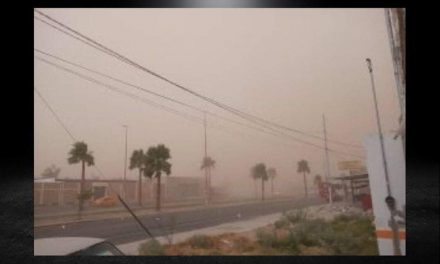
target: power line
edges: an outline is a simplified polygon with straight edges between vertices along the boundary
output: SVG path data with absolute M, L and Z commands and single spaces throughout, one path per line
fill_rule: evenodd
M 67 134 L 71 137 L 72 141 L 77 141 L 77 140 L 68 129 L 67 127 L 62 121 L 50 105 L 36 88 L 34 88 L 35 91 L 46 106 L 52 113 L 59 123 L 63 128 Z M 232 131 L 221 126 L 216 125 L 208 124 L 208 127 L 211 127 L 223 132 L 225 132 L 236 135 L 238 133 L 244 136 L 245 134 L 236 131 Z M 101 175 L 105 177 L 103 173 L 99 168 L 95 166 L 95 168 Z M 190 121 L 194 121 L 195 120 L 193 119 L 189 119 Z M 200 123 L 199 121 L 195 121 L 199 124 Z M 351 156 L 351 154 L 344 154 L 347 155 Z M 278 142 L 277 143 L 281 144 L 283 143 Z M 286 144 L 282 144 L 285 145 L 287 145 Z M 174 112 L 177 113 L 179 112 Z
M 54 63 L 42 58 L 34 56 L 39 60 L 44 62 L 57 68 L 70 73 L 84 79 L 96 84 L 100 85 L 109 89 L 125 95 L 132 98 L 132 99 L 139 100 L 153 106 L 164 110 L 181 116 L 191 121 L 194 121 L 198 123 L 202 123 L 202 119 L 177 111 L 176 110 L 154 102 L 138 96 L 130 93 L 125 92 L 120 89 L 113 86 L 97 80 L 86 75 L 77 72 Z M 322 147 L 313 143 L 301 140 L 294 137 L 275 130 L 278 133 L 276 134 L 261 129 L 256 127 L 248 126 L 245 124 L 241 124 L 243 125 L 261 132 L 272 135 L 278 137 L 281 135 L 295 141 L 322 149 Z M 361 157 L 357 155 L 340 151 L 331 150 L 331 151 L 352 156 Z
M 84 43 L 98 50 L 116 58 L 122 61 L 162 80 L 182 90 L 213 104 L 222 109 L 232 113 L 242 118 L 264 127 L 271 128 L 266 125 L 274 126 L 282 129 L 301 134 L 305 136 L 311 137 L 322 140 L 323 138 L 318 136 L 306 133 L 297 129 L 295 129 L 269 121 L 264 119 L 244 112 L 203 95 L 173 81 L 131 60 L 117 52 L 90 38 L 66 25 L 58 21 L 38 10 L 34 11 L 55 23 L 88 41 L 80 40 Z M 330 140 L 335 144 L 339 144 L 357 148 L 362 148 L 362 146 L 353 144 L 346 143 L 334 140 Z M 58 29 L 61 33 L 66 33 L 66 32 L 52 25 L 53 28 Z M 76 36 L 75 39 L 79 39 Z M 68 35 L 71 36 L 70 32 Z
M 52 108 L 48 102 L 36 88 L 34 86 L 34 90 L 45 105 L 50 111 L 56 119 L 61 126 L 62 126 L 64 130 L 69 136 L 72 140 L 74 142 L 78 141 L 77 140 L 69 130 L 67 127 L 56 113 L 54 109 Z M 105 178 L 104 174 L 102 172 L 95 163 L 94 166 L 93 164 L 94 168 Z
M 65 31 L 43 20 L 39 19 L 38 20 L 43 22 L 48 25 L 58 30 L 63 33 L 64 33 L 82 42 L 107 54 L 117 58 L 133 66 L 138 67 L 138 66 L 130 62 L 125 59 L 121 59 L 120 55 L 115 55 L 116 53 L 115 54 L 91 43 L 72 35 L 73 34 L 67 33 Z M 280 133 L 278 130 L 273 129 L 273 128 L 266 125 L 257 123 L 257 124 L 266 128 L 273 131 Z M 73 30 L 66 26 L 63 26 L 74 32 L 77 32 Z M 245 119 L 249 121 L 249 119 L 242 116 L 240 116 L 240 117 Z M 51 57 L 55 58 L 58 56 L 53 56 Z M 68 64 L 70 62 L 64 61 Z M 83 37 L 88 39 L 87 37 L 83 36 Z M 250 121 L 254 123 L 256 122 L 254 121 Z M 62 24 L 58 22 L 57 22 L 55 23 Z M 76 65 L 76 66 L 81 67 L 81 66 Z M 238 122 L 232 121 L 233 122 L 237 123 Z M 79 34 L 82 36 L 80 33 L 76 33 Z M 46 55 L 51 56 L 47 54 L 46 52 Z M 85 67 L 82 69 L 86 69 Z M 187 106 L 189 105 L 183 104 Z M 97 73 L 96 70 L 95 73 Z
M 37 56 L 35 56 L 37 59 L 53 66 L 64 71 L 68 72 L 81 78 L 89 81 L 121 94 L 123 94 L 133 99 L 141 101 L 150 105 L 181 116 L 191 121 L 196 121 L 201 120 L 200 118 L 187 114 L 180 112 L 176 110 L 154 102 L 149 100 L 127 92 L 122 91 L 122 90 L 115 87 L 102 82 L 83 74 L 77 72 L 46 60 Z
M 271 129 L 275 134 L 265 130 L 258 127 L 251 126 L 219 115 L 196 107 L 172 98 L 159 94 L 145 88 L 127 82 L 122 80 L 103 73 L 89 68 L 79 64 L 69 61 L 58 56 L 42 51 L 38 49 L 33 49 L 36 51 L 50 57 L 68 64 L 99 75 L 134 88 L 139 90 L 153 95 L 179 104 L 197 111 L 203 114 L 206 113 L 216 117 L 239 125 L 266 133 L 276 136 L 281 135 L 288 137 L 306 144 L 317 146 L 317 145 L 298 139 L 290 135 L 279 132 L 281 131 Z M 61 69 L 66 70 L 82 78 L 85 76 L 78 73 L 65 68 Z M 86 79 L 95 82 L 100 82 L 95 79 L 90 80 L 88 76 Z M 103 85 L 101 82 L 97 84 Z M 55 67 L 56 65 L 51 64 Z
M 61 120 L 59 117 L 46 100 L 38 90 L 34 87 L 34 90 L 40 98 L 45 105 L 50 111 L 62 127 L 70 137 L 73 141 L 77 141 L 76 139 Z

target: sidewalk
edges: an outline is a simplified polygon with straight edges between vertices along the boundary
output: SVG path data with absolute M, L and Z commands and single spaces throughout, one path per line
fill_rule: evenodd
M 274 223 L 277 220 L 282 216 L 282 212 L 258 217 L 250 220 L 239 221 L 228 223 L 221 224 L 216 226 L 205 228 L 184 232 L 172 234 L 171 236 L 173 244 L 181 242 L 197 234 L 212 235 L 217 235 L 233 231 L 234 232 L 244 232 L 248 231 Z M 124 254 L 129 255 L 138 255 L 138 249 L 141 244 L 149 240 L 150 239 L 145 239 L 137 241 L 124 244 L 120 244 L 116 245 Z M 162 236 L 156 238 L 161 244 L 165 244 L 169 242 L 168 241 L 166 236 Z
M 96 209 L 92 211 L 86 211 L 82 213 L 82 217 L 79 218 L 78 212 L 74 212 L 42 215 L 34 215 L 34 227 L 42 227 L 46 226 L 64 224 L 81 222 L 98 220 L 116 218 L 132 217 L 130 213 L 122 206 L 117 208 L 101 209 Z M 209 206 L 199 202 L 195 203 L 184 203 L 164 204 L 163 209 L 159 212 L 155 211 L 153 206 L 147 207 L 149 208 L 130 207 L 137 216 L 152 215 L 160 213 L 174 212 L 186 210 L 196 210 Z M 224 206 L 257 203 L 262 201 L 253 199 L 243 200 L 235 200 L 219 201 L 212 203 L 209 207 L 222 207 Z M 286 197 L 280 198 L 269 199 L 265 201 L 285 201 L 292 200 L 293 197 L 288 198 Z

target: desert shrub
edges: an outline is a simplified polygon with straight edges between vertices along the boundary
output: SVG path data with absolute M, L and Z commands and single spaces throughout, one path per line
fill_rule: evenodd
M 193 235 L 188 241 L 189 244 L 194 248 L 203 248 L 205 249 L 213 247 L 214 244 L 212 239 L 209 236 L 205 235 Z
M 328 224 L 324 220 L 318 219 L 312 219 L 314 220 L 304 221 L 296 225 L 292 230 L 292 234 L 297 238 L 298 242 L 308 247 L 314 246 L 318 246 L 322 245 L 321 238 L 321 234 L 329 228 Z
M 323 233 L 322 237 L 328 247 L 331 248 L 334 253 L 340 255 L 377 255 L 377 244 L 374 232 L 375 228 L 370 218 L 356 215 L 340 215 L 330 222 L 331 230 Z
M 281 219 L 277 220 L 274 224 L 276 229 L 279 229 L 284 228 L 289 226 L 290 222 L 287 218 L 288 217 L 284 216 Z
M 288 236 L 286 238 L 282 239 L 276 241 L 275 246 L 280 252 L 296 255 L 299 253 L 299 242 L 297 238 L 293 233 L 294 232 L 290 232 Z
M 291 223 L 294 224 L 298 223 L 299 222 L 304 221 L 306 218 L 306 213 L 302 210 L 296 210 L 298 211 L 288 212 L 286 215 L 287 220 Z
M 277 240 L 275 234 L 274 234 L 270 232 L 259 229 L 256 234 L 257 236 L 257 242 L 264 247 L 273 247 L 275 244 Z
M 164 249 L 160 243 L 155 239 L 153 239 L 144 243 L 139 246 L 139 254 L 142 255 L 164 255 Z

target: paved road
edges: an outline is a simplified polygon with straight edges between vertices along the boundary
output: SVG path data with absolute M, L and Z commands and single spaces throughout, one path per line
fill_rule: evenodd
M 258 216 L 275 213 L 321 203 L 312 199 L 307 202 L 303 200 L 273 201 L 258 202 L 256 203 L 215 207 L 200 208 L 189 210 L 141 216 L 139 218 L 154 236 L 160 236 L 167 235 L 173 227 L 175 233 L 193 230 L 230 222 L 249 219 Z M 147 238 L 146 234 L 132 217 L 128 217 L 124 219 L 118 218 L 67 224 L 63 226 L 59 225 L 34 228 L 34 238 L 52 237 L 59 236 L 77 236 L 98 237 L 107 239 L 115 244 L 127 243 Z M 172 224 L 173 218 L 175 225 Z

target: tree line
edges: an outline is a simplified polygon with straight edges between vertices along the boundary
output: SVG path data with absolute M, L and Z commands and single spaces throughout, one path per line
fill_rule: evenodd
M 151 179 L 155 178 L 157 183 L 156 194 L 156 210 L 160 212 L 161 206 L 161 178 L 163 174 L 170 175 L 172 164 L 168 161 L 171 157 L 170 150 L 163 143 L 156 146 L 149 147 L 145 152 L 141 149 L 135 150 L 131 153 L 129 168 L 131 170 L 138 170 L 139 183 L 138 186 L 138 204 L 142 207 L 142 190 L 141 185 L 143 176 Z M 81 175 L 79 199 L 79 212 L 83 211 L 84 207 L 84 201 L 90 198 L 92 194 L 84 188 L 85 184 L 85 172 L 86 166 L 94 166 L 94 157 L 92 152 L 88 150 L 88 145 L 84 142 L 75 142 L 68 154 L 68 164 L 81 164 Z M 273 182 L 277 175 L 277 171 L 274 167 L 266 168 L 265 164 L 261 162 L 251 168 L 251 176 L 254 181 L 256 187 L 257 180 L 261 180 L 261 199 L 265 200 L 265 182 L 270 180 L 271 186 L 271 193 L 274 194 L 274 187 Z M 205 170 L 205 195 L 209 204 L 211 201 L 211 170 L 215 167 L 216 161 L 209 156 L 205 156 L 202 160 L 202 164 L 200 169 Z M 306 175 L 310 173 L 310 168 L 306 160 L 300 160 L 297 164 L 297 172 L 303 174 L 304 188 L 304 194 L 307 199 L 308 196 L 307 179 Z M 45 175 L 58 175 L 59 171 L 53 166 L 42 173 Z M 320 175 L 315 175 L 314 184 L 318 185 L 323 181 Z

